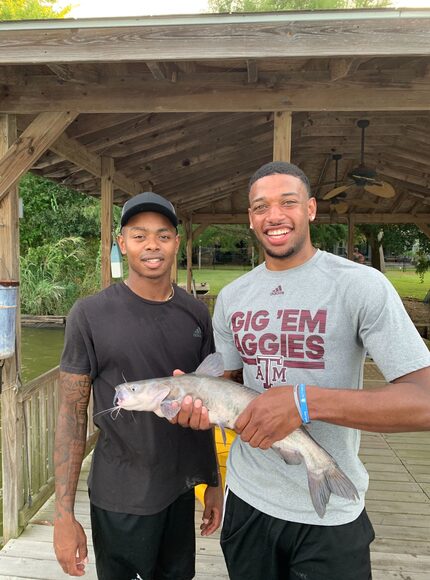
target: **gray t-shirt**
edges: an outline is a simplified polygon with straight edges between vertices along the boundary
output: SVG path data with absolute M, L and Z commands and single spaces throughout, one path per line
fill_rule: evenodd
M 261 393 L 268 388 L 289 384 L 305 383 L 323 387 L 361 389 L 363 381 L 363 368 L 366 352 L 371 355 L 388 382 L 406 374 L 430 365 L 430 354 L 407 314 L 397 293 L 384 276 L 376 270 L 318 250 L 309 261 L 298 267 L 282 271 L 270 271 L 262 264 L 224 288 L 218 297 L 213 320 L 217 351 L 222 353 L 226 370 L 243 368 L 245 384 Z M 238 496 L 264 513 L 289 521 L 320 525 L 337 525 L 347 523 L 357 518 L 364 507 L 364 495 L 368 486 L 368 475 L 358 456 L 361 431 L 316 421 L 310 424 L 310 433 L 336 460 L 358 489 L 361 501 L 351 501 L 332 495 L 324 519 L 318 517 L 311 503 L 305 467 L 301 465 L 288 465 L 272 450 L 254 449 L 237 438 L 232 446 L 228 461 L 227 486 Z

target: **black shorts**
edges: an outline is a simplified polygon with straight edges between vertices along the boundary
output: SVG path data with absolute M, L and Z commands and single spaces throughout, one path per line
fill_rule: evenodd
M 163 511 L 153 515 L 143 516 L 106 511 L 91 504 L 91 514 L 92 532 L 98 580 L 107 580 L 191 580 L 195 574 L 195 527 L 194 523 L 195 503 L 194 488 L 181 496 Z
M 344 525 L 334 526 L 309 525 L 286 521 L 272 517 L 257 510 L 236 496 L 229 489 L 226 503 L 224 521 L 221 536 L 221 545 L 227 565 L 230 580 L 371 580 L 370 552 L 369 547 L 374 538 L 374 532 L 365 509 L 355 521 Z

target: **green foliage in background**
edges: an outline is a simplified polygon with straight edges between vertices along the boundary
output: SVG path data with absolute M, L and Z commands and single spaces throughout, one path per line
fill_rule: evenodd
M 21 290 L 22 310 L 24 314 L 44 315 L 49 314 L 66 314 L 78 297 L 96 293 L 100 288 L 100 202 L 92 197 L 82 194 L 40 177 L 28 174 L 20 181 L 20 195 L 23 199 L 24 217 L 20 220 L 21 272 Z M 116 222 L 119 218 L 120 208 L 114 208 Z
M 79 295 L 79 285 L 84 276 L 85 258 L 85 244 L 82 238 L 75 237 L 62 239 L 55 243 L 49 243 L 29 249 L 27 253 L 21 257 L 20 263 L 21 269 L 21 308 L 23 313 L 40 315 L 59 314 L 67 313 L 70 307 Z
M 210 11 L 222 13 L 247 12 L 263 12 L 297 10 L 319 10 L 342 9 L 361 9 L 386 7 L 391 5 L 391 0 L 209 0 L 209 5 Z
M 72 5 L 67 5 L 62 8 L 56 8 L 57 0 L 0 0 L 0 20 L 42 19 L 63 18 L 70 12 Z
M 312 223 L 310 229 L 312 242 L 314 246 L 327 251 L 333 251 L 335 245 L 342 242 L 345 243 L 347 238 L 347 226 L 342 224 L 316 224 Z
M 24 217 L 20 221 L 20 241 L 21 253 L 26 253 L 29 248 L 70 237 L 79 237 L 87 239 L 100 239 L 100 202 L 92 197 L 65 187 L 54 182 L 28 173 L 21 179 L 19 187 L 19 194 L 23 201 Z

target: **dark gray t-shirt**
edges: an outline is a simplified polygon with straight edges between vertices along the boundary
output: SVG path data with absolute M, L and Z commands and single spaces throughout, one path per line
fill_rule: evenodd
M 65 345 L 60 364 L 61 371 L 92 376 L 95 422 L 101 431 L 95 450 L 88 483 L 92 502 L 97 506 L 111 511 L 142 515 L 154 514 L 164 509 L 182 493 L 200 482 L 217 485 L 217 471 L 212 431 L 195 431 L 174 425 L 150 412 L 130 412 L 124 411 L 114 420 L 110 414 L 97 414 L 112 407 L 115 393 L 115 386 L 123 382 L 170 376 L 175 368 L 188 372 L 194 371 L 203 359 L 214 350 L 211 320 L 206 306 L 176 286 L 174 296 L 170 301 L 161 303 L 144 300 L 131 291 L 123 282 L 109 287 L 96 295 L 77 301 L 67 319 Z

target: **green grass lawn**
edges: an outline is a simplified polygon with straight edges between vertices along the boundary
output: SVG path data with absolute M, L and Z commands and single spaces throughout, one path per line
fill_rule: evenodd
M 402 298 L 412 297 L 422 300 L 430 288 L 430 272 L 426 272 L 424 283 L 420 283 L 420 279 L 414 271 L 403 271 L 391 270 L 386 272 L 386 276 L 394 286 Z M 203 268 L 199 271 L 197 268 L 193 270 L 193 275 L 196 283 L 205 282 L 209 284 L 210 288 L 210 294 L 218 294 L 221 288 L 245 273 L 247 271 L 245 267 L 219 267 L 215 268 Z M 184 284 L 186 281 L 186 270 L 179 270 L 178 275 L 178 282 Z
M 248 271 L 251 268 L 239 267 L 234 268 L 232 267 L 223 267 L 218 269 L 211 268 L 193 269 L 193 276 L 196 283 L 205 282 L 209 284 L 210 289 L 209 293 L 212 294 L 217 295 L 223 287 Z M 186 270 L 178 270 L 178 283 L 182 284 L 186 284 Z
M 394 286 L 399 294 L 403 298 L 416 298 L 422 301 L 430 288 L 430 272 L 425 273 L 424 281 L 422 284 L 419 277 L 414 271 L 391 270 L 386 272 L 386 276 Z

